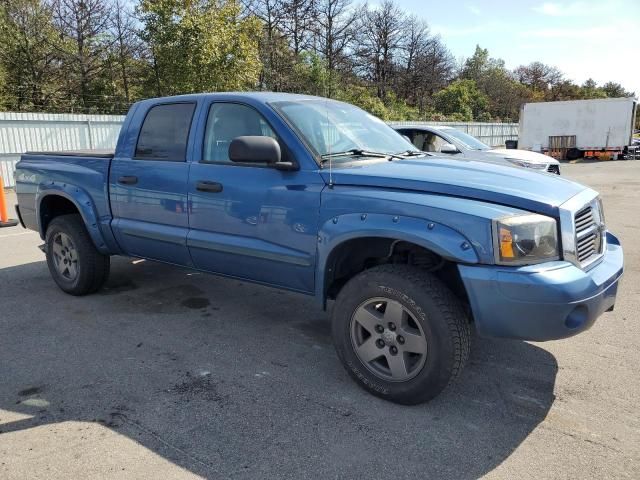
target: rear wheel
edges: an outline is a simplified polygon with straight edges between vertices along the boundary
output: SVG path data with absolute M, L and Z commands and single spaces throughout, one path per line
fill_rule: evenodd
M 403 265 L 384 265 L 367 270 L 350 280 L 339 293 L 333 310 L 332 331 L 337 353 L 348 372 L 360 386 L 377 396 L 402 404 L 418 404 L 434 398 L 460 373 L 469 354 L 470 344 L 469 323 L 459 302 L 443 283 L 434 276 L 414 267 Z
M 576 148 L 570 148 L 567 150 L 566 157 L 569 161 L 576 160 L 582 157 L 583 155 L 582 151 Z
M 67 293 L 74 295 L 83 295 L 97 291 L 104 283 L 108 276 L 110 268 L 110 257 L 100 253 L 95 247 L 79 215 L 73 215 L 64 215 L 54 218 L 48 226 L 46 234 L 46 253 L 48 268 L 54 280 L 61 289 Z

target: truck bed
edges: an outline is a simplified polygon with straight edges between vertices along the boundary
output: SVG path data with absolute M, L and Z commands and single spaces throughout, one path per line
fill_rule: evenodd
M 43 212 L 37 212 L 36 207 L 39 203 L 38 199 L 47 194 L 56 191 L 70 199 L 81 199 L 85 206 L 94 210 L 100 224 L 99 229 L 109 229 L 111 214 L 108 195 L 109 167 L 115 152 L 108 150 L 74 150 L 55 152 L 28 152 L 22 155 L 16 170 L 16 180 L 18 203 L 21 218 L 27 228 L 39 230 L 39 216 Z

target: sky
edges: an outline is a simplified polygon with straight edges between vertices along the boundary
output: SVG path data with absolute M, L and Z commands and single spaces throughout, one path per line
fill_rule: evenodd
M 580 84 L 592 77 L 600 85 L 608 81 L 617 82 L 640 98 L 640 0 L 560 1 L 554 2 L 526 0 L 396 0 L 397 4 L 405 10 L 428 22 L 433 33 L 439 34 L 456 59 L 469 57 L 473 54 L 476 44 L 488 49 L 491 57 L 504 59 L 508 69 L 534 61 L 538 61 L 558 67 L 568 78 Z

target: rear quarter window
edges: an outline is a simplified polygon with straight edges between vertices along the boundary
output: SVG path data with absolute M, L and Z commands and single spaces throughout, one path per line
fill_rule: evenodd
M 178 103 L 157 105 L 149 110 L 143 122 L 136 146 L 135 159 L 163 160 L 168 161 L 185 161 L 188 137 L 195 107 L 195 103 Z

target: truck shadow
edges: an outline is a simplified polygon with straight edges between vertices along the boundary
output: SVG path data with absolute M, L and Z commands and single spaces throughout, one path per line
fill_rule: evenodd
M 0 410 L 29 416 L 23 420 L 3 421 L 0 411 L 0 441 L 3 434 L 71 421 L 98 422 L 185 469 L 205 477 L 271 478 L 275 477 L 356 478 L 406 477 L 427 478 L 479 478 L 505 461 L 546 416 L 554 400 L 554 383 L 558 368 L 555 358 L 544 349 L 530 343 L 476 339 L 470 361 L 460 380 L 430 404 L 406 408 L 373 397 L 357 388 L 341 367 L 331 345 L 327 315 L 309 298 L 148 262 L 114 259 L 111 279 L 103 292 L 79 299 L 61 293 L 49 277 L 44 261 L 0 269 L 2 315 L 0 319 Z

